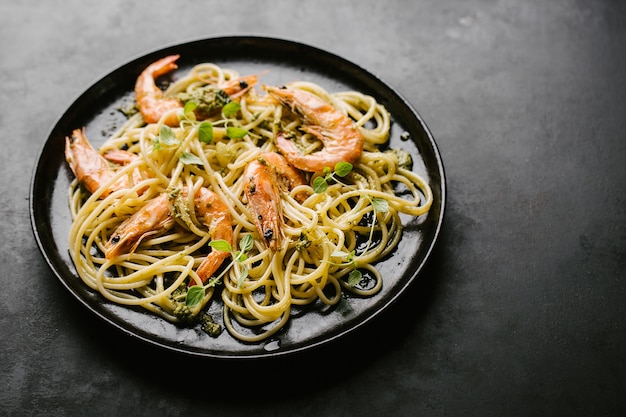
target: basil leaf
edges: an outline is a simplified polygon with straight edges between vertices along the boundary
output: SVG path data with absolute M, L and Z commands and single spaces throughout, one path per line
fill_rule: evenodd
M 236 139 L 245 137 L 248 133 L 249 132 L 245 129 L 236 127 L 228 127 L 226 130 L 226 135 L 227 137 Z
M 194 307 L 200 303 L 204 297 L 205 293 L 204 287 L 196 285 L 189 287 L 186 297 L 185 303 L 187 307 Z
M 198 136 L 199 140 L 203 143 L 209 144 L 212 142 L 213 138 L 213 127 L 211 123 L 209 122 L 203 122 L 199 125 L 198 130 Z

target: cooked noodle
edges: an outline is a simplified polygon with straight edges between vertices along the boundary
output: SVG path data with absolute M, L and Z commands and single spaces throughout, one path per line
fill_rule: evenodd
M 234 230 L 233 250 L 238 250 L 241 239 L 248 233 L 256 238 L 244 261 L 232 262 L 229 257 L 214 276 L 223 273 L 219 282 L 207 287 L 202 303 L 191 309 L 196 316 L 218 296 L 223 302 L 223 323 L 231 334 L 242 341 L 253 342 L 265 339 L 280 330 L 288 321 L 292 307 L 320 303 L 331 305 L 339 303 L 343 290 L 366 297 L 376 294 L 384 284 L 375 264 L 393 251 L 401 239 L 402 225 L 399 213 L 420 217 L 430 209 L 432 193 L 426 181 L 407 167 L 400 165 L 397 154 L 379 150 L 390 138 L 390 118 L 386 110 L 373 98 L 357 92 L 328 93 L 321 86 L 306 82 L 292 82 L 288 87 L 304 89 L 323 98 L 352 118 L 364 137 L 364 151 L 346 177 L 331 181 L 324 192 L 316 193 L 312 187 L 315 177 L 323 174 L 306 174 L 308 185 L 300 185 L 282 196 L 285 240 L 277 252 L 268 249 L 260 238 L 247 204 L 243 186 L 243 173 L 246 166 L 263 152 L 277 151 L 275 138 L 280 129 L 298 132 L 300 146 L 305 153 L 318 151 L 322 144 L 314 136 L 296 130 L 301 121 L 286 108 L 253 89 L 238 98 L 241 107 L 236 116 L 225 118 L 220 112 L 208 119 L 213 125 L 213 141 L 205 144 L 198 139 L 199 121 L 183 117 L 179 126 L 173 128 L 177 141 L 173 144 L 155 143 L 161 131 L 165 114 L 159 123 L 146 125 L 140 113 L 135 115 L 99 149 L 100 153 L 115 149 L 125 149 L 140 156 L 128 164 L 119 167 L 108 185 L 137 171 L 142 172 L 142 179 L 129 188 L 113 192 L 104 198 L 100 190 L 90 195 L 75 180 L 70 186 L 70 207 L 73 221 L 69 235 L 70 253 L 81 280 L 114 303 L 142 307 L 172 322 L 182 322 L 176 312 L 181 305 L 171 296 L 189 283 L 202 283 L 194 270 L 209 251 L 210 237 L 206 227 L 195 217 L 192 193 L 181 202 L 188 207 L 189 220 L 177 218 L 177 226 L 166 232 L 144 238 L 132 252 L 106 260 L 103 248 L 118 225 L 155 197 L 171 190 L 208 188 L 219 195 L 228 206 Z M 164 96 L 191 91 L 208 83 L 217 84 L 239 76 L 236 72 L 211 64 L 200 64 L 169 86 Z M 230 127 L 244 128 L 249 133 L 242 138 L 228 138 L 225 130 Z M 362 273 L 361 283 L 347 282 L 354 268 Z M 388 202 L 384 210 L 375 209 L 375 200 Z M 294 197 L 303 191 L 308 197 L 301 204 Z M 196 156 L 195 163 L 185 163 L 181 156 Z M 241 283 L 244 268 L 248 274 Z

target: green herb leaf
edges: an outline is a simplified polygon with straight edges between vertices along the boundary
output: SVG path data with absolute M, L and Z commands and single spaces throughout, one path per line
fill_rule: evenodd
M 241 269 L 241 273 L 239 277 L 238 278 L 238 288 L 242 288 L 240 287 L 244 284 L 243 283 L 248 276 L 248 268 L 244 265 L 242 265 Z
M 199 125 L 198 130 L 198 135 L 199 139 L 202 143 L 206 143 L 208 144 L 212 142 L 213 138 L 213 125 L 209 122 L 203 122 Z
M 163 125 L 160 130 L 159 139 L 160 143 L 164 144 L 165 145 L 170 146 L 178 144 L 179 142 L 174 132 L 169 126 Z
M 185 302 L 186 306 L 191 308 L 201 303 L 202 299 L 204 298 L 205 290 L 203 286 L 194 285 L 189 288 L 187 294 Z
M 213 249 L 224 252 L 231 252 L 232 248 L 230 244 L 225 240 L 217 239 L 219 240 L 212 240 L 209 244 Z
M 222 112 L 225 117 L 231 117 L 236 115 L 239 111 L 241 107 L 239 103 L 232 101 L 228 103 L 223 107 Z
M 203 163 L 201 159 L 197 156 L 191 153 L 186 152 L 182 152 L 180 156 L 180 160 L 183 164 L 190 165 L 196 164 L 197 165 L 203 165 Z
M 197 107 L 197 103 L 194 101 L 187 101 L 189 102 L 185 103 L 183 110 L 185 115 L 186 115 L 193 112 Z
M 319 176 L 321 177 L 316 177 L 313 182 L 313 188 L 315 192 L 315 193 L 319 194 L 323 193 L 327 190 L 328 186 L 327 180 L 323 177 Z
M 382 198 L 372 198 L 371 200 L 375 211 L 379 213 L 384 213 L 388 212 L 389 208 L 388 201 Z
M 252 235 L 248 233 L 243 236 L 239 244 L 240 248 L 242 252 L 245 252 L 249 250 L 253 247 L 254 241 Z
M 362 279 L 362 273 L 358 270 L 354 269 L 356 270 L 351 271 L 348 277 L 348 279 L 347 284 L 351 287 L 353 287 L 357 285 Z
M 245 137 L 248 133 L 249 132 L 245 129 L 236 127 L 227 127 L 226 131 L 226 135 L 230 138 L 236 139 Z
M 337 175 L 341 177 L 343 177 L 350 173 L 353 167 L 353 165 L 347 162 L 340 162 L 335 165 L 334 170 Z
M 237 262 L 244 262 L 246 259 L 247 261 L 247 256 L 245 252 L 240 251 L 236 251 L 234 255 L 234 260 Z

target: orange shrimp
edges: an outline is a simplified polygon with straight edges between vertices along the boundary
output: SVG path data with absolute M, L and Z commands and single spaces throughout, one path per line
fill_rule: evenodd
M 265 152 L 260 155 L 258 159 L 261 162 L 273 168 L 280 189 L 287 192 L 292 190 L 299 185 L 305 185 L 307 184 L 304 177 L 300 171 L 289 164 L 286 158 L 280 154 L 275 152 Z M 296 200 L 301 203 L 307 198 L 307 192 L 301 192 L 295 195 Z
M 126 164 L 132 161 L 137 155 L 121 150 L 110 151 L 103 156 L 96 151 L 89 142 L 85 135 L 85 129 L 74 129 L 71 137 L 66 137 L 65 154 L 66 160 L 71 169 L 76 177 L 91 194 L 100 188 L 114 176 L 115 172 L 109 165 L 107 160 L 121 164 Z M 102 192 L 102 197 L 106 197 L 111 193 L 118 190 L 128 188 L 131 186 L 128 176 L 123 176 Z M 134 170 L 132 177 L 134 182 L 139 182 L 142 178 L 138 170 Z
M 277 135 L 277 146 L 293 166 L 304 171 L 313 172 L 321 172 L 327 167 L 332 170 L 338 162 L 347 162 L 354 163 L 362 154 L 364 139 L 359 129 L 350 118 L 330 104 L 310 92 L 299 89 L 264 86 L 265 90 L 282 104 L 289 107 L 303 118 L 305 124 L 300 129 L 317 137 L 324 146 L 322 150 L 309 154 L 302 154 L 293 142 L 287 139 L 282 133 Z
M 278 250 L 284 237 L 283 229 L 282 204 L 280 194 L 280 190 L 290 190 L 299 185 L 306 184 L 300 172 L 299 172 L 287 163 L 286 159 L 279 154 L 272 152 L 262 153 L 257 159 L 250 162 L 246 167 L 244 175 L 244 190 L 257 228 L 267 247 L 274 251 Z M 295 197 L 302 201 L 306 196 L 301 193 Z
M 171 215 L 168 203 L 168 195 L 163 193 L 149 202 L 130 217 L 120 224 L 111 236 L 105 245 L 104 251 L 106 259 L 111 259 L 117 256 L 127 253 L 132 253 L 145 237 L 158 234 L 172 228 L 176 222 Z
M 176 62 L 180 56 L 178 55 L 171 55 L 156 61 L 143 70 L 137 79 L 135 85 L 135 90 L 136 100 L 140 111 L 146 123 L 154 123 L 158 122 L 163 114 L 169 111 L 183 108 L 181 102 L 175 98 L 167 98 L 163 97 L 163 93 L 155 83 L 155 79 L 178 68 Z M 175 111 L 169 115 L 165 121 L 166 125 L 173 126 L 178 125 L 178 117 Z
M 148 66 L 138 77 L 135 86 L 135 90 L 136 100 L 140 111 L 146 123 L 157 123 L 166 112 L 174 110 L 183 109 L 183 104 L 179 99 L 174 97 L 163 97 L 163 92 L 155 83 L 155 79 L 178 68 L 176 62 L 180 56 L 178 55 L 171 55 L 156 61 Z M 257 83 L 258 77 L 254 75 L 251 75 L 225 81 L 215 86 L 224 91 L 231 99 L 235 99 L 246 93 L 250 89 Z M 176 112 L 172 112 L 163 122 L 169 126 L 177 126 L 179 122 Z M 201 118 L 201 113 L 195 113 Z
M 230 214 L 227 204 L 215 193 L 205 188 L 200 188 L 194 198 L 194 202 L 196 211 L 200 216 L 203 223 L 209 228 L 209 232 L 212 240 L 224 240 L 232 246 L 233 240 L 232 220 Z M 221 265 L 225 259 L 231 255 L 227 252 L 221 251 L 212 248 L 210 253 L 206 256 L 196 271 L 203 283 L 207 281 Z
M 138 211 L 119 225 L 105 245 L 105 258 L 110 259 L 126 253 L 132 253 L 144 238 L 164 232 L 172 228 L 176 223 L 170 209 L 169 202 L 170 197 L 167 193 L 163 193 L 149 202 Z M 223 239 L 232 245 L 233 235 L 231 217 L 226 204 L 217 194 L 205 188 L 200 188 L 194 196 L 194 206 L 200 221 L 208 227 L 211 240 Z M 210 252 L 196 270 L 203 283 L 215 272 L 229 255 L 229 253 L 216 250 L 212 248 Z M 183 191 L 183 195 L 187 194 L 186 187 Z

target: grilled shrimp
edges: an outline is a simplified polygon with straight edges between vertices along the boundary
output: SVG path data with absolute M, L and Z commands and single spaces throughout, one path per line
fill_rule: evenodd
M 105 255 L 108 260 L 123 254 L 133 252 L 143 239 L 166 231 L 175 225 L 175 221 L 170 209 L 169 202 L 170 195 L 163 193 L 149 202 L 133 215 L 120 224 L 105 245 Z M 211 240 L 224 239 L 232 245 L 233 236 L 232 221 L 227 206 L 217 194 L 205 188 L 200 188 L 194 196 L 194 205 L 198 218 L 208 228 Z M 196 271 L 203 283 L 215 272 L 230 253 L 211 249 L 210 253 L 206 256 Z M 188 193 L 185 188 L 182 193 Z
M 288 164 L 287 160 L 279 154 L 272 152 L 262 153 L 257 159 L 250 162 L 246 167 L 244 175 L 244 190 L 257 228 L 267 247 L 274 251 L 278 249 L 284 236 L 282 228 L 283 224 L 282 215 L 281 191 L 290 190 L 305 183 L 301 173 Z M 300 202 L 307 196 L 300 192 L 296 197 Z
M 77 179 L 92 194 L 110 180 L 115 174 L 106 160 L 120 164 L 126 164 L 131 162 L 137 155 L 121 150 L 110 151 L 103 156 L 96 151 L 94 149 L 87 139 L 83 128 L 74 130 L 71 137 L 66 137 L 65 154 L 66 160 Z M 106 197 L 112 192 L 122 189 L 129 188 L 131 184 L 127 176 L 122 176 L 102 192 L 102 197 Z M 137 170 L 133 172 L 133 181 L 137 182 L 142 179 L 140 174 Z
M 140 111 L 146 123 L 157 123 L 166 112 L 174 110 L 183 109 L 183 104 L 179 99 L 174 97 L 163 97 L 163 92 L 158 87 L 155 82 L 156 78 L 172 71 L 178 67 L 176 63 L 180 55 L 171 55 L 156 61 L 148 66 L 139 76 L 136 81 L 135 88 L 136 100 Z M 244 94 L 257 82 L 257 76 L 252 75 L 229 80 L 215 86 L 223 91 L 232 99 L 235 99 Z M 164 121 L 168 126 L 177 126 L 179 122 L 177 112 L 171 112 Z
M 302 117 L 304 124 L 300 129 L 313 135 L 321 141 L 324 146 L 322 150 L 309 154 L 302 154 L 293 142 L 288 139 L 281 132 L 277 136 L 277 146 L 281 152 L 293 166 L 304 171 L 313 172 L 321 172 L 327 167 L 332 170 L 337 162 L 354 162 L 362 155 L 364 139 L 358 128 L 349 117 L 319 97 L 309 92 L 299 89 L 283 88 L 264 86 L 265 90 L 282 104 L 290 108 Z

